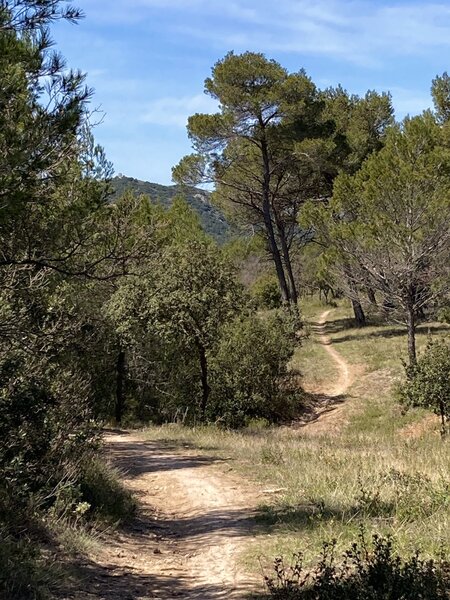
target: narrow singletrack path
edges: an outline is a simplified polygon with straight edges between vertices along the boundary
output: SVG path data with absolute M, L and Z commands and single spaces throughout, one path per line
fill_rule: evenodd
M 244 480 L 232 474 L 227 462 L 200 454 L 191 448 L 181 448 L 181 453 L 167 443 L 147 441 L 137 433 L 124 431 L 106 434 L 106 447 L 113 464 L 124 473 L 123 483 L 137 496 L 139 507 L 137 518 L 131 526 L 112 535 L 93 564 L 86 564 L 88 587 L 84 594 L 74 598 L 86 600 L 146 600 L 154 597 L 163 600 L 181 598 L 192 600 L 241 599 L 261 584 L 247 575 L 240 556 L 247 544 L 251 544 L 258 493 Z
M 331 382 L 331 388 L 324 393 L 331 398 L 339 397 L 346 393 L 352 383 L 354 378 L 354 374 L 349 364 L 335 348 L 334 348 L 330 339 L 325 332 L 325 328 L 328 316 L 332 312 L 332 308 L 323 312 L 320 316 L 318 323 L 316 327 L 316 331 L 325 350 L 331 357 L 336 364 L 339 372 L 339 376 L 336 382 Z
M 337 376 L 319 388 L 312 391 L 316 399 L 311 414 L 302 425 L 304 431 L 312 435 L 332 434 L 337 432 L 342 423 L 346 421 L 346 415 L 349 403 L 345 396 L 355 379 L 357 372 L 362 371 L 359 366 L 350 364 L 334 347 L 330 338 L 326 333 L 326 322 L 333 309 L 328 309 L 321 314 L 317 322 L 312 328 L 324 350 L 328 353 L 335 364 L 337 369 Z

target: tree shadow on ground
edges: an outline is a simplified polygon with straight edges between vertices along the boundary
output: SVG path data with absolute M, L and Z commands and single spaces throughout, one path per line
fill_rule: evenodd
M 303 391 L 302 398 L 302 403 L 297 420 L 292 423 L 292 428 L 300 428 L 308 425 L 322 417 L 326 414 L 332 413 L 350 397 L 348 394 L 344 394 L 337 396 L 332 396 L 324 394 L 307 392 Z
M 192 516 L 184 517 L 175 517 L 159 514 L 153 521 L 145 515 L 141 518 L 136 518 L 132 523 L 121 525 L 120 534 L 131 535 L 135 541 L 145 543 L 150 532 L 163 539 L 170 540 L 192 540 L 193 545 L 197 546 L 201 545 L 203 537 L 214 535 L 215 539 L 222 536 L 228 538 L 254 534 L 252 528 L 259 514 L 259 510 L 241 509 L 211 509 Z
M 405 337 L 407 333 L 405 328 L 401 328 L 398 326 L 393 326 L 387 329 L 385 325 L 374 331 L 368 331 L 363 328 L 354 333 L 338 337 L 333 339 L 331 343 L 336 344 L 343 343 L 349 341 L 354 341 L 366 339 L 373 339 L 382 338 L 386 339 L 400 337 Z M 417 326 L 416 333 L 418 335 L 427 335 L 430 333 L 437 333 L 445 331 L 449 332 L 450 330 L 449 326 L 445 325 L 441 325 L 425 324 L 427 323 Z M 326 334 L 332 333 L 332 330 L 326 329 Z M 336 329 L 337 332 L 342 330 Z
M 133 440 L 116 442 L 108 447 L 108 455 L 113 465 L 121 471 L 125 473 L 128 478 L 138 477 L 144 474 L 164 471 L 168 471 L 198 467 L 220 462 L 224 460 L 218 457 L 193 455 L 189 456 L 174 454 L 167 455 L 163 453 L 171 451 L 175 452 L 181 449 L 188 449 L 192 450 L 196 449 L 195 445 L 182 442 L 178 444 L 172 442 L 170 443 L 147 441 L 139 441 Z
M 314 331 L 327 334 L 330 333 L 334 333 L 345 330 L 357 328 L 357 326 L 354 319 L 350 318 L 341 318 L 339 319 L 331 320 L 324 323 L 319 323 L 316 321 L 307 321 L 308 327 Z
M 230 598 L 234 590 L 225 585 L 199 584 L 193 577 L 185 576 L 177 572 L 176 566 L 168 571 L 168 575 L 141 574 L 131 566 L 121 568 L 105 565 L 101 565 L 91 560 L 81 560 L 71 567 L 71 584 L 65 589 L 60 590 L 55 596 L 61 600 L 148 600 L 157 598 L 161 600 L 171 600 L 179 598 L 188 600 L 220 600 Z M 241 585 L 243 595 L 252 588 L 250 583 Z
M 395 511 L 395 504 L 382 501 L 374 496 L 373 503 L 367 502 L 363 495 L 361 499 L 355 498 L 353 505 L 347 507 L 326 505 L 322 500 L 298 505 L 285 504 L 261 506 L 260 512 L 256 517 L 256 523 L 266 534 L 278 529 L 288 528 L 290 532 L 300 531 L 310 531 L 321 527 L 329 521 L 346 522 L 355 520 L 359 517 L 364 518 L 390 519 Z

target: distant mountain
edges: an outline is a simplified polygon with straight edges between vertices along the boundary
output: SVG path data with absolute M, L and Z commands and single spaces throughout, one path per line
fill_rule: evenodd
M 215 207 L 211 204 L 209 192 L 193 187 L 184 188 L 182 189 L 178 186 L 166 186 L 136 179 L 120 175 L 112 179 L 111 183 L 115 191 L 114 196 L 121 196 L 125 191 L 130 190 L 138 194 L 144 194 L 150 197 L 151 200 L 160 204 L 168 208 L 171 204 L 173 199 L 176 195 L 181 193 L 191 207 L 198 215 L 204 231 L 221 243 L 225 242 L 230 234 L 230 228 L 223 214 Z

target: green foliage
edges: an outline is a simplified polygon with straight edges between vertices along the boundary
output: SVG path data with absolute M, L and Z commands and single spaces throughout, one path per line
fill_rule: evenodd
M 450 301 L 446 300 L 445 299 L 440 308 L 439 308 L 437 316 L 440 321 L 450 324 Z
M 278 283 L 274 276 L 269 274 L 261 277 L 255 282 L 251 289 L 251 294 L 258 308 L 273 309 L 280 308 L 281 304 L 281 296 Z
M 244 300 L 242 286 L 236 281 L 234 270 L 219 248 L 210 241 L 200 229 L 196 220 L 190 221 L 191 212 L 184 202 L 173 206 L 163 217 L 169 217 L 168 227 L 151 272 L 125 280 L 107 302 L 106 310 L 128 354 L 128 380 L 140 382 L 135 387 L 129 386 L 129 390 L 135 401 L 135 416 L 168 420 L 187 409 L 190 418 L 201 416 L 209 387 L 208 378 L 208 362 L 219 341 L 222 326 L 241 310 Z M 133 399 L 128 398 L 128 406 Z
M 420 598 L 424 600 L 448 600 L 450 585 L 450 564 L 443 559 L 437 561 L 421 559 L 418 551 L 412 556 L 405 559 L 396 553 L 391 539 L 373 535 L 372 544 L 368 544 L 362 532 L 358 539 L 344 554 L 342 562 L 338 564 L 335 557 L 335 542 L 325 543 L 316 568 L 311 571 L 304 568 L 302 554 L 296 554 L 293 566 L 286 566 L 281 558 L 276 560 L 274 576 L 265 578 L 270 598 L 278 600 L 413 600 Z
M 153 202 L 161 204 L 166 209 L 170 208 L 176 197 L 180 195 L 184 198 L 188 204 L 198 216 L 202 227 L 204 231 L 219 243 L 225 243 L 228 239 L 230 235 L 230 229 L 222 212 L 210 202 L 210 193 L 204 190 L 198 188 L 186 186 L 165 186 L 122 176 L 111 179 L 111 185 L 114 191 L 113 198 L 119 198 L 124 195 L 128 190 L 138 195 L 145 195 Z
M 0 498 L 18 507 L 25 508 L 30 494 L 44 494 L 51 498 L 59 483 L 77 462 L 81 453 L 95 443 L 96 432 L 90 419 L 87 384 L 77 373 L 38 359 L 30 361 L 29 357 L 17 355 L 0 364 L 0 408 L 3 416 L 0 426 L 0 432 L 3 442 L 0 447 L 0 468 L 2 475 L 0 486 Z M 8 511 L 8 504 L 0 507 L 0 511 Z
M 335 88 L 329 88 L 323 92 L 326 106 L 325 113 L 333 123 L 335 128 L 334 144 L 339 167 L 345 172 L 354 173 L 360 168 L 364 160 L 371 154 L 378 151 L 382 148 L 387 130 L 394 123 L 392 102 L 390 94 L 368 91 L 363 98 L 349 94 L 340 85 Z
M 10 600 L 47 600 L 51 597 L 50 591 L 61 576 L 55 568 L 52 569 L 42 555 L 38 546 L 25 537 L 19 540 L 8 534 L 7 530 L 0 528 L 0 593 L 3 598 Z
M 443 340 L 438 342 L 430 342 L 425 351 L 419 358 L 416 365 L 407 369 L 407 380 L 397 389 L 400 402 L 406 406 L 420 406 L 432 409 L 436 414 L 440 415 L 442 428 L 441 429 L 442 435 L 446 435 L 447 427 L 446 423 L 450 417 L 450 345 L 448 341 Z
M 254 314 L 238 318 L 224 327 L 217 352 L 212 361 L 213 368 L 211 401 L 208 413 L 209 418 L 227 426 L 236 427 L 248 424 L 252 419 L 264 418 L 271 422 L 292 418 L 300 401 L 299 393 L 292 374 L 288 369 L 288 364 L 293 354 L 295 343 L 291 322 L 284 314 L 280 313 L 265 320 Z
M 80 497 L 83 503 L 87 503 L 88 516 L 115 523 L 125 521 L 129 519 L 133 516 L 136 508 L 136 503 L 131 493 L 123 487 L 119 481 L 120 475 L 115 469 L 107 464 L 102 458 L 98 458 L 94 455 L 86 458 L 83 463 L 79 480 Z
M 357 299 L 359 289 L 370 289 L 386 298 L 385 309 L 389 316 L 408 325 L 410 362 L 415 360 L 414 332 L 417 314 L 445 294 L 450 282 L 448 271 L 450 234 L 448 226 L 450 219 L 450 153 L 445 129 L 438 124 L 431 113 L 425 113 L 421 116 L 405 119 L 402 124 L 388 129 L 384 147 L 377 153 L 371 155 L 354 175 L 343 173 L 335 181 L 332 199 L 329 204 L 309 205 L 305 211 L 305 222 L 315 227 L 318 237 L 328 246 L 327 259 L 338 273 L 350 298 Z
M 321 158 L 324 152 L 332 153 L 329 147 L 330 128 L 322 117 L 324 105 L 314 84 L 303 71 L 290 74 L 276 61 L 267 59 L 262 53 L 247 52 L 237 55 L 231 52 L 213 66 L 212 77 L 205 79 L 205 91 L 220 103 L 220 112 L 213 114 L 195 114 L 188 119 L 188 132 L 196 154 L 184 158 L 172 171 L 175 181 L 187 183 L 213 181 L 217 187 L 213 197 L 231 221 L 262 238 L 267 252 L 273 262 L 283 301 L 297 305 L 297 290 L 291 267 L 291 247 L 302 238 L 296 220 L 300 205 L 307 197 L 329 193 L 329 164 Z
M 441 76 L 437 76 L 432 82 L 431 90 L 436 116 L 441 123 L 445 123 L 449 121 L 450 117 L 450 78 L 446 71 Z

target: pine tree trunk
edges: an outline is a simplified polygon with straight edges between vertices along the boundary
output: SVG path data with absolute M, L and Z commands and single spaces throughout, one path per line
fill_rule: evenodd
M 358 327 L 362 327 L 366 325 L 366 318 L 361 304 L 359 300 L 356 286 L 352 276 L 351 270 L 349 265 L 345 265 L 344 268 L 345 273 L 350 292 L 350 297 L 354 313 L 356 323 Z
M 116 368 L 116 393 L 115 416 L 116 424 L 121 424 L 125 406 L 125 352 L 121 349 L 118 354 Z
M 286 277 L 280 252 L 277 243 L 274 230 L 271 211 L 270 200 L 270 163 L 267 145 L 267 142 L 264 138 L 261 143 L 261 150 L 263 162 L 264 176 L 262 192 L 263 192 L 263 216 L 269 243 L 269 247 L 272 258 L 274 262 L 283 302 L 290 303 L 290 295 Z
M 285 230 L 283 226 L 276 217 L 277 227 L 281 243 L 284 265 L 287 271 L 289 286 L 289 302 L 297 306 L 298 302 L 298 294 L 296 286 L 295 279 L 293 273 L 289 250 L 285 234 Z
M 441 399 L 439 403 L 440 407 L 441 425 L 441 436 L 444 437 L 447 435 L 446 415 L 445 410 L 445 405 L 443 400 Z

